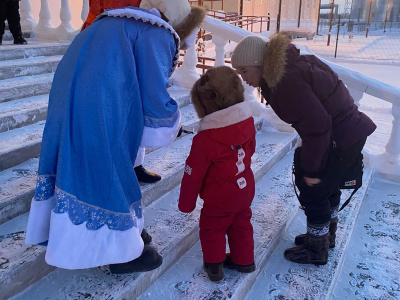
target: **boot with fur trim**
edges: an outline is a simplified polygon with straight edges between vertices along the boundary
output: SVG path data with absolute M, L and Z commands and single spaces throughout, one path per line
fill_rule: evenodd
M 329 244 L 329 222 L 325 224 L 312 224 L 308 223 L 307 228 L 307 232 L 304 245 L 291 248 L 285 250 L 284 257 L 288 260 L 296 263 L 305 264 L 325 265 L 328 260 L 328 251 L 327 251 Z
M 337 228 L 338 222 L 338 217 L 331 219 L 329 229 L 329 248 L 334 248 L 335 246 L 335 241 Z M 304 244 L 306 239 L 307 234 L 301 234 L 295 237 L 295 244 L 298 246 L 300 246 Z
M 329 248 L 334 248 L 335 246 L 335 242 L 336 234 L 338 223 L 338 213 L 339 205 L 335 207 L 330 209 L 331 213 L 331 217 L 329 229 Z M 298 246 L 303 245 L 305 242 L 306 234 L 301 234 L 295 237 L 295 244 Z

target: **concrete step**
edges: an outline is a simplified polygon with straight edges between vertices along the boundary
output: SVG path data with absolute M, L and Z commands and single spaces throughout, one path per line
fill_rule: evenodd
M 326 265 L 317 266 L 315 265 L 303 265 L 290 262 L 284 259 L 283 254 L 284 250 L 294 246 L 294 240 L 295 236 L 305 232 L 306 226 L 306 219 L 303 211 L 300 210 L 288 228 L 287 232 L 280 239 L 276 249 L 270 257 L 261 271 L 251 290 L 247 293 L 246 300 L 255 299 L 260 295 L 264 295 L 268 299 L 330 299 L 343 265 L 344 257 L 347 252 L 352 252 L 355 250 L 348 247 L 356 223 L 360 215 L 360 209 L 363 201 L 366 196 L 369 184 L 371 180 L 372 170 L 370 167 L 364 167 L 363 186 L 353 197 L 349 204 L 339 215 L 338 229 L 336 239 L 336 247 L 328 250 L 329 257 Z M 345 191 L 341 197 L 346 200 L 351 191 Z M 347 298 L 337 298 L 340 299 L 363 299 L 364 297 L 355 296 Z M 369 299 L 382 299 L 384 298 L 366 297 Z M 360 285 L 358 290 L 364 288 Z M 352 271 L 357 272 L 355 267 Z M 342 289 L 343 285 L 338 288 Z
M 164 258 L 163 265 L 156 270 L 144 273 L 135 273 L 123 275 L 111 275 L 107 267 L 73 271 L 69 270 L 57 269 L 12 299 L 53 299 L 58 298 L 71 299 L 76 299 L 83 295 L 88 299 L 134 299 L 150 286 L 159 276 L 196 242 L 198 238 L 198 217 L 201 206 L 199 202 L 195 211 L 190 214 L 179 213 L 177 207 L 180 185 L 168 190 L 156 201 L 144 207 L 145 227 L 153 237 L 153 243 Z M 255 174 L 257 181 L 278 161 L 292 148 L 297 141 L 297 135 L 293 134 L 272 132 L 265 132 L 261 130 L 256 136 L 257 140 L 257 149 L 252 161 L 252 168 Z M 14 286 L 11 282 L 20 282 L 19 275 L 8 269 L 2 278 L 13 278 L 7 281 L 0 288 L 10 296 L 23 286 Z M 12 253 L 4 252 L 2 256 L 20 266 L 26 263 L 18 259 L 21 255 L 14 257 Z M 32 277 L 39 279 L 31 269 L 18 269 L 17 273 L 21 272 L 30 274 L 30 281 L 34 281 Z M 181 153 L 181 159 L 185 160 L 187 154 Z M 169 162 L 160 160 L 159 164 L 169 164 Z M 107 288 L 99 288 L 99 286 L 107 286 Z M 39 256 L 33 256 L 33 261 Z M 190 140 L 185 143 L 190 144 Z
M 44 129 L 45 121 L 40 121 L 38 122 L 27 126 L 0 133 L 0 171 L 2 171 L 14 167 L 31 158 L 38 157 L 40 153 L 40 149 L 43 130 Z
M 38 95 L 48 94 L 49 93 L 54 75 L 53 73 L 46 73 L 48 74 L 43 74 L 31 76 L 25 76 L 17 78 L 5 79 L 0 81 L 0 103 L 5 102 L 12 100 L 26 98 Z
M 22 59 L 8 60 L 0 61 L 0 80 L 20 77 L 32 75 L 36 75 L 46 73 L 54 73 L 59 63 L 62 58 L 62 55 L 53 55 L 55 56 L 33 57 L 26 59 Z
M 36 122 L 46 119 L 47 113 L 48 99 L 48 95 L 42 95 L 21 99 L 15 100 L 3 103 L 0 104 L 0 133 L 24 126 L 30 125 Z
M 36 185 L 36 181 L 38 164 L 38 158 L 33 158 L 19 165 L 0 172 L 0 224 L 1 224 L 15 217 L 28 211 L 29 210 L 31 201 L 34 195 L 34 190 Z
M 63 55 L 69 47 L 70 43 L 69 41 L 52 42 L 38 41 L 30 39 L 27 45 L 16 45 L 5 43 L 1 46 L 0 57 L 0 61 L 8 60 L 21 59 L 32 57 L 44 56 Z

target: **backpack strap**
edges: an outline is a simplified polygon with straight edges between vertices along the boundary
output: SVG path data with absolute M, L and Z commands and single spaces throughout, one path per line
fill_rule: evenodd
M 344 209 L 349 203 L 354 194 L 360 189 L 358 187 L 356 190 L 355 188 L 349 197 L 341 207 L 339 210 L 340 211 Z
M 294 180 L 295 168 L 293 163 L 292 168 L 292 182 L 294 190 L 294 191 L 299 202 L 300 203 L 300 202 L 299 194 L 296 188 L 296 186 Z M 300 208 L 300 209 L 305 210 L 304 206 L 303 206 L 300 204 Z

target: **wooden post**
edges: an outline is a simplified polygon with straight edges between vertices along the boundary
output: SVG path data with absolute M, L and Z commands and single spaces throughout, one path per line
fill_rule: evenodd
M 281 13 L 282 0 L 280 0 L 279 3 L 278 15 L 277 20 L 277 30 L 275 31 L 279 32 L 280 30 Z
M 298 29 L 300 27 L 301 13 L 302 0 L 300 0 L 299 5 L 298 20 Z

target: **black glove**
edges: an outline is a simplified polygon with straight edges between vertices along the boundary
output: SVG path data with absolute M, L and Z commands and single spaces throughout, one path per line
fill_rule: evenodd
M 183 134 L 182 133 L 194 134 L 194 130 L 193 128 L 190 130 L 186 129 L 182 126 L 181 126 L 177 135 L 177 137 L 179 137 Z

